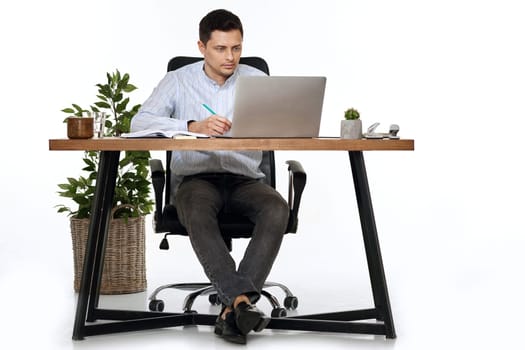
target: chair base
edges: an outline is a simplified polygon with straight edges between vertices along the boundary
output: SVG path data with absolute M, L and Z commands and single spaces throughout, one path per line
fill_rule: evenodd
M 183 313 L 194 313 L 192 307 L 196 297 L 208 295 L 209 302 L 213 305 L 220 305 L 221 303 L 214 287 L 209 283 L 177 283 L 173 284 L 169 284 L 158 287 L 151 295 L 149 298 L 149 309 L 152 311 L 162 312 L 164 309 L 164 302 L 156 296 L 162 291 L 166 289 L 178 289 L 180 290 L 193 291 L 187 295 L 183 303 Z M 298 298 L 292 294 L 289 288 L 280 283 L 272 282 L 265 282 L 261 293 L 270 303 L 272 307 L 271 317 L 285 317 L 287 314 L 286 309 L 291 310 L 295 310 L 298 306 Z M 277 298 L 266 290 L 266 289 L 272 287 L 278 287 L 286 294 L 283 302 L 284 308 L 282 307 Z

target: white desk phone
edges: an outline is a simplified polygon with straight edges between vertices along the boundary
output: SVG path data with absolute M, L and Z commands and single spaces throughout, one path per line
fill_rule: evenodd
M 381 139 L 385 138 L 392 139 L 397 139 L 401 138 L 396 134 L 398 134 L 400 127 L 396 124 L 391 124 L 389 128 L 389 132 L 387 133 L 383 133 L 375 132 L 376 128 L 381 124 L 377 122 L 373 124 L 367 129 L 367 132 L 363 134 L 364 137 L 368 139 Z

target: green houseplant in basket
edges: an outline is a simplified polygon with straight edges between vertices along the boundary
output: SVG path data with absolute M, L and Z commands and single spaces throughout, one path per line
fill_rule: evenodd
M 101 287 L 101 294 L 117 294 L 144 291 L 146 286 L 144 250 L 144 216 L 152 212 L 153 202 L 150 197 L 150 184 L 148 166 L 150 155 L 149 151 L 126 151 L 120 159 L 113 202 L 112 219 L 109 226 L 109 230 Z M 58 212 L 68 214 L 70 218 L 75 268 L 74 288 L 77 292 L 79 288 L 88 230 L 94 196 L 99 158 L 99 151 L 85 151 L 82 160 L 84 164 L 83 174 L 76 177 L 68 177 L 67 182 L 59 184 L 59 195 L 73 201 L 74 206 L 58 205 Z M 135 86 L 129 83 L 129 74 L 122 74 L 117 70 L 106 75 L 107 81 L 103 84 L 97 84 L 97 99 L 87 110 L 76 104 L 61 110 L 70 116 L 80 116 L 89 112 L 102 112 L 106 113 L 104 136 L 118 136 L 122 133 L 129 132 L 131 120 L 141 106 L 137 105 L 130 108 L 128 94 L 135 90 Z

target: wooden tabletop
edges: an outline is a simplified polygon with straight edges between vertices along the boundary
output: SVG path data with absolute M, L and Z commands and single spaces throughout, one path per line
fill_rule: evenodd
M 383 139 L 366 139 L 354 140 L 334 138 L 256 138 L 234 139 L 219 138 L 189 139 L 149 138 L 137 138 L 129 139 L 114 137 L 98 139 L 49 139 L 49 150 L 98 150 L 102 151 L 157 150 L 342 150 L 346 151 L 401 150 L 414 151 L 414 140 L 408 139 L 393 140 Z

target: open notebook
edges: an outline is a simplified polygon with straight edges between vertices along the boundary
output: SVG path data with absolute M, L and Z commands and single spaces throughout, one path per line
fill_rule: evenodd
M 125 133 L 121 134 L 121 137 L 126 138 L 185 138 L 209 138 L 209 136 L 205 134 L 196 133 L 188 131 L 174 131 L 158 130 L 146 129 L 148 130 L 143 130 L 129 133 Z

